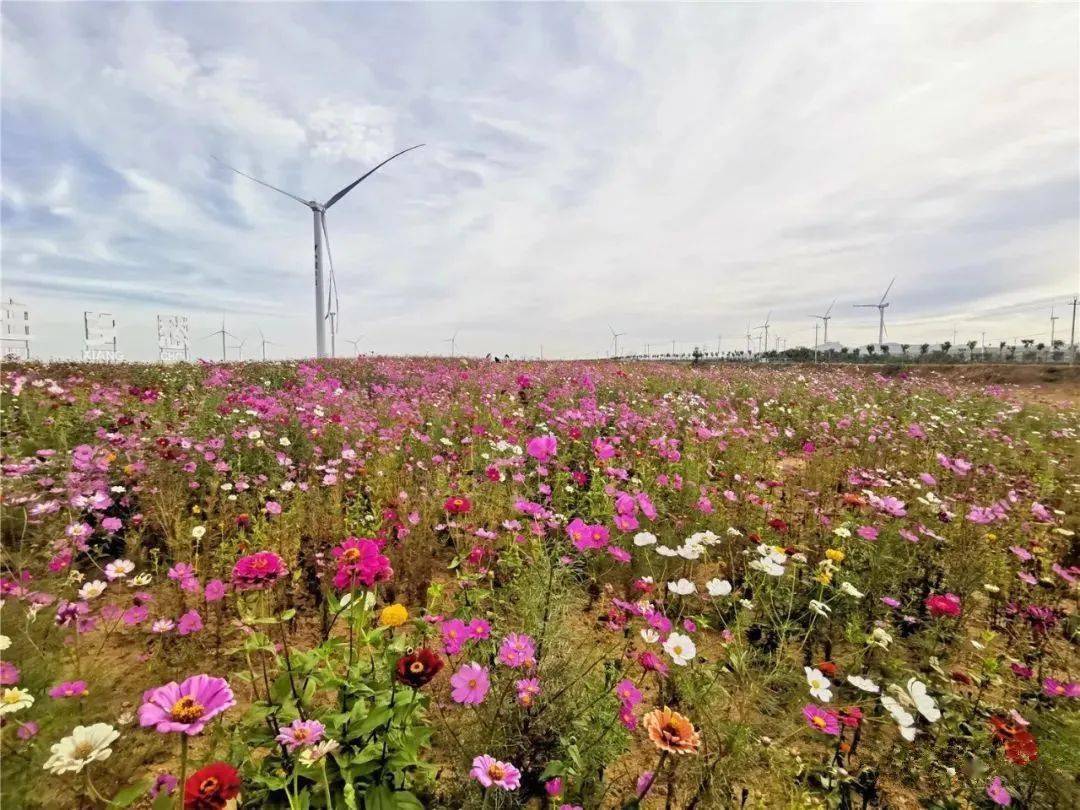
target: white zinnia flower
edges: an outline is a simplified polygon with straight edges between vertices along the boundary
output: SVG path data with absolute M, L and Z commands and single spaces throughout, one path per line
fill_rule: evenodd
M 79 597 L 84 600 L 91 600 L 101 595 L 107 589 L 107 585 L 104 581 L 96 580 L 82 585 L 78 592 Z
M 706 583 L 707 592 L 712 596 L 728 596 L 732 591 L 732 584 L 725 579 L 713 578 Z
M 872 693 L 880 693 L 880 687 L 868 677 L 853 675 L 849 675 L 846 680 L 860 690 Z
M 830 702 L 832 697 L 831 686 L 831 682 L 818 668 L 804 667 L 807 682 L 810 688 L 810 694 L 817 699 L 825 703 Z
M 657 545 L 655 549 L 657 553 L 662 556 L 673 557 L 678 555 L 678 551 L 667 546 L 661 545 Z
M 333 739 L 326 739 L 312 746 L 307 747 L 299 754 L 298 758 L 302 764 L 309 766 L 320 760 L 327 755 L 335 751 L 340 747 L 338 742 Z
M 0 694 L 0 715 L 4 715 L 20 711 L 33 705 L 34 701 L 34 697 L 28 690 L 20 688 L 9 688 L 3 690 Z
M 655 544 L 657 541 L 657 537 L 653 534 L 649 532 L 639 532 L 634 536 L 633 541 L 635 546 L 642 547 Z
M 51 747 L 52 754 L 43 767 L 54 774 L 70 772 L 79 773 L 84 767 L 92 762 L 107 759 L 112 753 L 111 745 L 120 735 L 114 727 L 106 723 L 98 723 L 88 726 L 76 726 L 70 735 Z
M 688 595 L 696 591 L 696 587 L 693 582 L 685 578 L 681 578 L 676 581 L 668 582 L 668 590 L 673 593 L 680 595 Z
M 191 536 L 195 539 L 200 539 L 205 535 L 206 531 L 205 526 L 200 525 L 192 528 L 191 532 Z
M 696 655 L 696 647 L 693 641 L 689 636 L 678 633 L 671 633 L 663 645 L 663 649 L 672 659 L 674 664 L 681 666 L 686 666 Z

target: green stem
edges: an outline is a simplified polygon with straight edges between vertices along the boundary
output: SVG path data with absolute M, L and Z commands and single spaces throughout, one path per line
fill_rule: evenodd
M 183 810 L 186 790 L 187 768 L 188 751 L 189 739 L 187 734 L 182 732 L 181 735 L 181 752 L 180 777 L 178 785 L 178 806 L 179 810 Z

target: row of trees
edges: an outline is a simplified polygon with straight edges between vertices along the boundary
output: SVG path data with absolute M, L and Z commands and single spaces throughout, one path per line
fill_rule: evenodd
M 1030 339 L 1023 339 L 1018 346 L 1002 341 L 996 346 L 979 346 L 975 340 L 955 346 L 948 340 L 937 346 L 925 342 L 917 346 L 907 343 L 899 344 L 900 354 L 895 353 L 893 345 L 868 344 L 864 347 L 846 347 L 818 351 L 805 347 L 748 354 L 744 351 L 708 352 L 697 348 L 688 353 L 652 355 L 653 359 L 688 360 L 702 362 L 707 360 L 744 361 L 759 359 L 801 361 L 850 362 L 882 362 L 898 360 L 922 362 L 1060 362 L 1074 359 L 1075 350 L 1069 350 L 1064 340 L 1056 340 L 1050 345 Z

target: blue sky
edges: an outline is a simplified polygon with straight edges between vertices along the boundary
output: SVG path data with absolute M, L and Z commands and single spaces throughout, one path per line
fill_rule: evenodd
M 1080 283 L 1080 13 L 1075 5 L 905 5 L 123 4 L 3 4 L 2 287 L 34 312 L 40 356 L 72 356 L 80 350 L 82 310 L 110 310 L 119 320 L 121 349 L 132 359 L 155 357 L 154 314 L 188 314 L 198 337 L 226 323 L 252 347 L 260 328 L 292 357 L 312 353 L 311 215 L 300 205 L 221 169 L 212 154 L 305 198 L 325 199 L 393 151 L 426 142 L 361 185 L 327 215 L 342 301 L 342 339 L 364 334 L 363 347 L 380 352 L 436 353 L 456 329 L 458 352 L 592 356 L 610 347 L 608 324 L 627 334 L 621 345 L 716 343 L 743 348 L 745 330 L 772 312 L 772 330 L 793 345 L 812 343 L 814 314 L 838 297 L 829 336 L 857 346 L 876 337 L 876 314 L 850 305 L 876 299 L 896 274 L 888 322 L 892 339 L 915 343 L 948 339 L 1048 334 L 1050 305 L 1063 307 Z M 219 343 L 195 341 L 196 354 L 212 357 Z

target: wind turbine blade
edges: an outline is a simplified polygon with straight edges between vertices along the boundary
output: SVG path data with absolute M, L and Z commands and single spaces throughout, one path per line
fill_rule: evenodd
M 826 310 L 825 317 L 829 316 L 833 307 L 836 303 L 836 299 L 834 298 L 833 302 L 831 303 L 829 308 Z
M 289 197 L 304 205 L 305 207 L 309 207 L 309 201 L 304 200 L 297 196 L 247 174 L 223 162 L 215 156 L 210 156 L 217 162 L 223 166 L 240 175 L 259 184 L 276 191 Z
M 425 144 L 419 144 L 406 149 L 393 155 L 377 165 L 355 181 L 338 192 L 329 199 L 325 204 L 324 208 L 328 209 L 352 190 L 357 185 L 380 168 L 396 158 Z
M 879 303 L 884 303 L 891 288 L 895 282 L 896 278 L 895 276 L 890 282 L 886 290 Z

